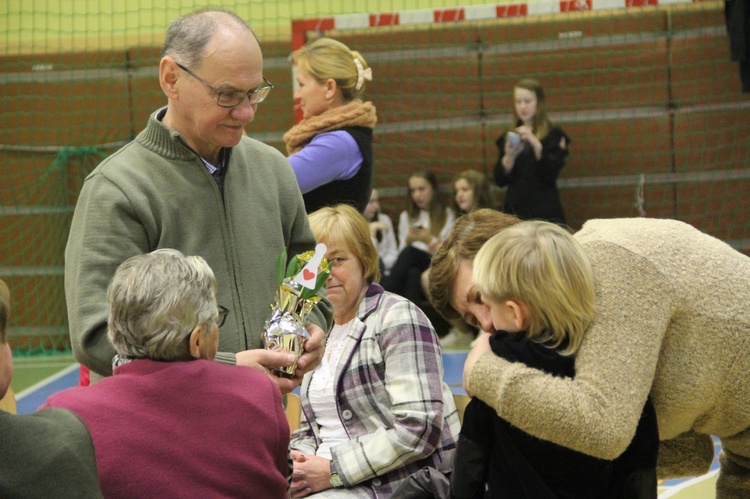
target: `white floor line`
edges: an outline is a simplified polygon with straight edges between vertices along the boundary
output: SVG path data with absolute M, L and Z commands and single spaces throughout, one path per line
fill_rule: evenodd
M 63 362 L 36 363 L 18 363 L 16 359 L 13 360 L 14 367 L 14 371 L 19 371 L 25 369 L 51 368 L 66 367 L 70 366 L 74 361 L 71 360 Z
M 78 363 L 73 363 L 66 368 L 20 392 L 16 394 L 16 399 L 17 401 L 22 399 L 35 391 L 40 389 L 62 377 L 76 370 L 80 367 Z

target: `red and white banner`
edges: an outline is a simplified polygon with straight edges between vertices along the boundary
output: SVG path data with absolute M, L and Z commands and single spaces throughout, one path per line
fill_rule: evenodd
M 310 31 L 322 32 L 333 29 L 355 29 L 438 23 L 453 23 L 466 21 L 505 18 L 521 16 L 570 12 L 664 5 L 683 3 L 692 3 L 699 0 L 531 0 L 523 2 L 519 2 L 447 8 L 407 10 L 394 12 L 378 13 L 345 14 L 328 17 L 292 20 L 292 49 L 296 50 L 306 42 L 305 34 Z

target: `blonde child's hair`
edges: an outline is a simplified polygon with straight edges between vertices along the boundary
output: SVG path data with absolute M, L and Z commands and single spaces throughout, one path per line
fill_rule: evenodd
M 506 228 L 488 240 L 478 253 L 474 261 L 473 272 L 474 283 L 484 299 L 499 303 L 512 299 L 525 304 L 529 310 L 529 326 L 526 334 L 529 339 L 556 348 L 568 339 L 568 346 L 560 352 L 565 355 L 572 355 L 578 350 L 586 330 L 593 319 L 595 312 L 594 276 L 590 263 L 581 246 L 568 231 L 552 223 L 540 221 L 527 221 Z

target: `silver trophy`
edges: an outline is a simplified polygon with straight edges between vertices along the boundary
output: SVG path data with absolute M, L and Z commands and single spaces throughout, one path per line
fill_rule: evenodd
M 265 330 L 262 336 L 266 349 L 292 352 L 296 356 L 293 364 L 277 371 L 278 376 L 293 377 L 296 370 L 297 360 L 303 354 L 305 342 L 310 336 L 304 326 L 307 315 L 321 298 L 319 291 L 325 284 L 330 273 L 330 267 L 324 256 L 327 250 L 323 243 L 317 245 L 315 250 L 292 257 L 284 272 L 285 250 L 280 254 L 277 266 L 277 271 L 279 278 L 279 286 L 275 294 L 271 317 L 265 324 Z

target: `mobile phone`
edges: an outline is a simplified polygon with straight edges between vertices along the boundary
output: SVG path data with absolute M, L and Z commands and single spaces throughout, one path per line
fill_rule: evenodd
M 515 147 L 521 142 L 521 138 L 519 134 L 515 132 L 511 131 L 510 131 L 508 132 L 507 133 L 507 139 L 510 143 L 512 147 Z

